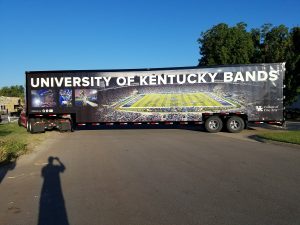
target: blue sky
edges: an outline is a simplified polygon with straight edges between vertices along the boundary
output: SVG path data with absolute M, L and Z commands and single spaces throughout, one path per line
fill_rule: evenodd
M 184 66 L 196 66 L 199 58 L 199 47 L 197 40 L 202 32 L 221 22 L 233 25 L 241 21 L 246 22 L 249 28 L 258 27 L 265 23 L 271 23 L 275 25 L 284 24 L 289 27 L 300 26 L 300 0 L 246 1 L 225 1 L 216 0 L 212 1 L 190 0 L 110 0 L 81 0 L 0 0 L 0 87 L 5 86 L 25 83 L 24 71 L 43 70 L 100 69 L 143 68 Z

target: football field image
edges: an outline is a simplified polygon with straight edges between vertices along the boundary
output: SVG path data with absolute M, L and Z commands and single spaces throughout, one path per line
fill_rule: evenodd
M 211 93 L 198 92 L 196 93 L 161 93 L 141 94 L 133 98 L 121 107 L 124 108 L 162 108 L 167 107 L 165 108 L 174 107 L 227 107 L 234 106 L 233 104 Z

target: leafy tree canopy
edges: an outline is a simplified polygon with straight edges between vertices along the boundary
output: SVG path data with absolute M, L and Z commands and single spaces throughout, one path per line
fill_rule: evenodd
M 1 88 L 0 91 L 0 96 L 13 97 L 18 97 L 23 98 L 24 96 L 24 87 L 21 85 L 13 85 L 15 86 L 5 87 Z
M 253 42 L 251 38 L 251 34 L 246 31 L 247 24 L 243 23 L 238 23 L 236 26 L 230 27 L 226 24 L 222 23 L 213 27 L 207 31 L 202 33 L 200 38 L 197 40 L 200 45 L 200 53 L 202 57 L 199 61 L 201 66 L 202 65 L 231 64 L 250 63 L 250 56 L 253 54 L 254 48 Z
M 297 94 L 296 90 L 300 87 L 300 27 L 295 27 L 290 29 L 284 25 L 274 26 L 271 24 L 265 24 L 259 28 L 255 28 L 247 31 L 247 25 L 241 22 L 231 27 L 224 23 L 221 23 L 202 33 L 198 41 L 200 45 L 200 54 L 199 65 L 211 65 L 234 64 L 261 63 L 267 63 L 286 62 L 286 72 L 285 83 L 286 87 L 285 91 L 286 99 L 286 104 L 293 102 L 296 98 Z

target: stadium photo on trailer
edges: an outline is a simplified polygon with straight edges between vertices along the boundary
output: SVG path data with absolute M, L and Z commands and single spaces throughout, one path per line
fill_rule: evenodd
M 211 93 L 206 92 L 199 92 L 195 93 L 158 93 L 140 94 L 134 97 L 128 101 L 119 108 L 124 109 L 128 108 L 133 109 L 148 109 L 154 108 L 187 107 L 212 107 L 210 108 L 219 107 L 230 107 L 234 106 L 232 103 Z
M 202 84 L 194 85 L 186 84 L 182 85 L 174 84 L 172 85 L 144 86 L 136 85 L 121 87 L 104 88 L 98 92 L 99 106 L 97 115 L 100 121 L 109 122 L 113 121 L 124 122 L 132 121 L 134 122 L 169 121 L 201 121 L 203 112 L 216 112 L 218 111 L 227 112 L 235 110 L 238 111 L 244 109 L 243 99 L 238 100 L 236 94 L 232 92 L 231 88 L 213 84 Z M 239 89 L 245 92 L 245 87 Z

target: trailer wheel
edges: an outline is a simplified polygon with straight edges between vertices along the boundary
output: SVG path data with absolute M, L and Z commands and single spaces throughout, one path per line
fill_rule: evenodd
M 27 131 L 31 133 L 32 133 L 32 128 L 33 122 L 32 124 L 32 119 L 28 119 L 30 120 L 27 120 Z
M 217 116 L 210 116 L 212 117 L 208 117 L 205 121 L 205 128 L 207 132 L 212 133 L 216 133 L 220 131 L 221 131 L 222 127 L 223 127 L 223 123 L 221 119 Z
M 230 117 L 227 121 L 226 126 L 226 127 L 228 131 L 228 132 L 233 133 L 237 133 L 241 132 L 244 128 L 245 127 L 245 123 L 243 119 L 241 117 L 235 116 Z

